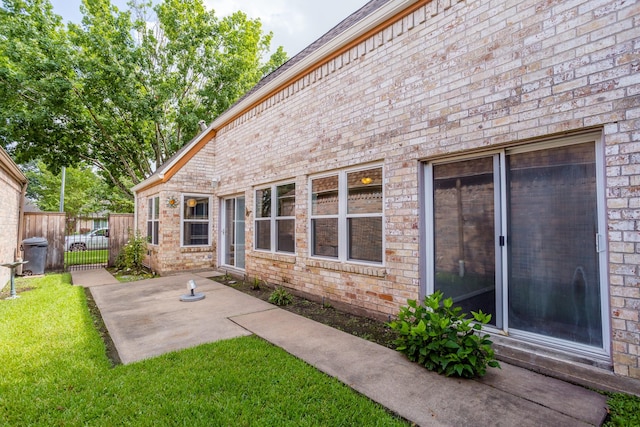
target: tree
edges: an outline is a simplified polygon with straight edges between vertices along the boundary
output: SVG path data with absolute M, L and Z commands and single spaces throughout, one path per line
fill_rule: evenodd
M 70 167 L 66 169 L 65 177 L 64 210 L 67 214 L 76 215 L 85 213 L 104 212 L 124 213 L 133 212 L 133 201 L 121 192 L 111 187 L 87 165 L 80 164 L 76 167 Z M 27 197 L 35 202 L 42 211 L 59 211 L 61 184 L 61 173 L 53 173 L 49 171 L 44 163 L 40 161 L 23 166 L 23 170 L 29 181 L 27 189 Z
M 221 19 L 205 8 L 202 0 L 166 0 L 152 8 L 151 3 L 131 2 L 129 11 L 121 12 L 107 0 L 83 0 L 81 25 L 72 24 L 65 28 L 47 0 L 4 0 L 0 12 L 0 113 L 4 119 L 0 124 L 0 142 L 20 163 L 40 157 L 54 174 L 63 166 L 74 166 L 83 162 L 99 170 L 104 177 L 121 190 L 130 194 L 129 188 L 147 177 L 199 132 L 198 121 L 211 122 L 263 77 L 286 61 L 286 55 L 281 47 L 264 63 L 263 58 L 269 50 L 272 34 L 263 34 L 260 19 L 250 20 L 242 11 Z

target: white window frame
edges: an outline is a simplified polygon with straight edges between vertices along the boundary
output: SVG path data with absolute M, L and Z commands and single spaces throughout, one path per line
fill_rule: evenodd
M 286 181 L 255 188 L 254 195 L 255 210 L 254 221 L 254 250 L 264 252 L 291 254 L 296 254 L 295 235 L 295 215 L 289 216 L 278 216 L 278 188 L 288 185 L 294 185 L 294 190 L 296 184 L 292 181 Z M 293 251 L 278 250 L 278 232 L 279 234 L 278 223 L 281 220 L 294 220 L 294 247 Z M 271 193 L 270 217 L 258 217 L 258 202 L 257 193 L 268 189 Z M 257 224 L 260 222 L 269 222 L 270 226 L 270 245 L 269 249 L 259 248 L 257 246 L 258 241 L 257 237 L 258 229 Z M 295 194 L 294 196 L 294 212 L 295 210 Z
M 180 214 L 180 247 L 184 248 L 211 247 L 212 237 L 212 198 L 210 195 L 202 194 L 186 193 L 181 195 Z M 185 244 L 184 239 L 184 228 L 186 223 L 196 223 L 207 224 L 207 244 Z M 208 202 L 208 216 L 206 220 L 198 219 L 185 219 L 184 216 L 185 205 L 190 198 L 201 199 L 206 198 Z
M 312 258 L 326 259 L 357 264 L 380 266 L 384 266 L 385 262 L 385 249 L 386 245 L 385 226 L 385 210 L 384 206 L 385 194 L 384 185 L 385 173 L 384 168 L 382 163 L 375 163 L 362 166 L 356 167 L 310 176 L 308 181 L 309 197 L 309 204 L 308 208 L 309 216 L 308 228 L 309 238 L 309 256 Z M 381 212 L 377 213 L 355 214 L 348 214 L 348 174 L 361 171 L 371 170 L 380 169 L 382 174 L 382 205 Z M 382 239 L 381 244 L 381 262 L 351 259 L 349 257 L 348 220 L 352 218 L 373 218 L 371 217 L 381 218 L 381 235 Z M 313 215 L 313 182 L 314 180 L 334 176 L 338 176 L 338 214 L 322 215 Z M 314 242 L 313 227 L 312 223 L 314 219 L 331 219 L 338 218 L 338 256 L 334 257 L 318 255 L 313 254 Z
M 159 229 L 160 203 L 159 196 L 152 196 L 147 199 L 148 204 L 147 209 L 147 241 L 149 245 L 158 246 L 160 237 Z M 154 241 L 154 237 L 156 234 L 153 229 L 157 230 L 157 237 L 156 241 Z M 149 225 L 151 224 L 152 233 L 149 236 Z

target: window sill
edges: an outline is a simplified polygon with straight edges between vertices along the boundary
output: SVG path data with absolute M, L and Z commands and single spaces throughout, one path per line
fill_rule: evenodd
M 183 253 L 187 253 L 208 252 L 212 252 L 213 250 L 212 246 L 195 246 L 193 247 L 187 246 L 180 248 L 180 252 Z
M 271 252 L 255 251 L 255 250 L 247 254 L 248 255 L 256 258 L 260 258 L 265 259 L 288 263 L 295 264 L 297 258 L 295 254 L 275 253 Z
M 306 263 L 307 267 L 313 267 L 342 272 L 352 273 L 383 278 L 386 277 L 387 273 L 386 268 L 381 266 L 373 266 L 358 264 L 352 264 L 326 260 L 310 259 Z

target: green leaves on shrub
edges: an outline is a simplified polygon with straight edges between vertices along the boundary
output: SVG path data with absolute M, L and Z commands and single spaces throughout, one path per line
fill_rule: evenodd
M 473 318 L 467 318 L 460 307 L 453 307 L 452 298 L 443 299 L 443 292 L 437 291 L 426 298 L 421 306 L 416 300 L 408 300 L 408 306 L 401 308 L 397 320 L 390 322 L 389 326 L 398 333 L 398 337 L 394 342 L 396 349 L 404 354 L 411 360 L 441 374 L 469 378 L 485 375 L 487 366 L 499 368 L 499 364 L 495 359 L 489 335 L 481 335 L 482 325 L 491 321 L 491 315 L 481 312 L 471 312 Z
M 116 261 L 116 267 L 120 270 L 133 274 L 139 274 L 147 271 L 144 266 L 143 263 L 147 250 L 147 242 L 145 237 L 138 231 L 129 240 L 124 246 L 118 255 Z
M 269 302 L 276 305 L 281 306 L 290 305 L 293 301 L 293 297 L 286 289 L 279 287 L 272 292 L 269 297 Z

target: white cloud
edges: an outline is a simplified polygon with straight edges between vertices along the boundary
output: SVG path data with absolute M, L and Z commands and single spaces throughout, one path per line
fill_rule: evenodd
M 332 28 L 359 8 L 366 4 L 368 0 L 267 0 L 204 0 L 205 7 L 214 9 L 217 16 L 226 16 L 238 10 L 243 10 L 251 19 L 260 18 L 265 32 L 271 31 L 274 35 L 272 42 L 272 47 L 283 46 L 290 57 L 296 54 Z M 79 11 L 80 0 L 52 0 L 55 13 L 62 15 L 66 21 L 80 22 L 81 18 Z M 126 0 L 112 0 L 120 9 L 126 9 Z M 159 0 L 152 0 L 157 4 Z
M 328 31 L 352 13 L 367 3 L 367 0 L 325 0 L 320 2 L 304 0 L 271 0 L 267 3 L 263 0 L 207 0 L 204 4 L 215 9 L 217 16 L 225 16 L 242 9 L 250 18 L 260 18 L 263 24 L 263 30 L 274 32 L 273 47 L 282 45 L 291 57 Z

